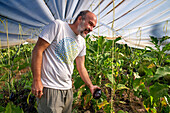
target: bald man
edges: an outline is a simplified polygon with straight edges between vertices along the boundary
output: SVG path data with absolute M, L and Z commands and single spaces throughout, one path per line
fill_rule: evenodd
M 87 71 L 84 65 L 85 61 L 86 49 L 85 38 L 88 33 L 91 32 L 96 25 L 97 19 L 95 14 L 87 10 L 80 12 L 73 23 L 74 24 L 69 24 L 60 20 L 56 20 L 45 26 L 42 32 L 40 33 L 39 38 L 33 50 L 32 55 L 32 62 L 31 67 L 33 74 L 32 93 L 37 97 L 38 111 L 40 113 L 71 113 L 72 109 L 73 94 L 72 89 L 72 75 L 74 67 L 74 59 L 76 62 L 76 66 L 79 73 L 82 79 L 89 88 L 92 94 L 94 93 L 95 89 L 100 89 L 100 87 L 93 85 L 90 79 Z

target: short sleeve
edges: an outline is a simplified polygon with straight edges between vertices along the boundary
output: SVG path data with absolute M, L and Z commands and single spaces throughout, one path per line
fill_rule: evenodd
M 50 45 L 51 43 L 55 38 L 56 37 L 59 24 L 56 20 L 54 21 L 53 21 L 49 24 L 45 26 L 44 27 L 42 31 L 39 35 L 39 37 L 43 39 L 49 43 Z
M 85 56 L 86 54 L 86 48 L 85 39 L 83 42 L 83 47 L 78 56 Z

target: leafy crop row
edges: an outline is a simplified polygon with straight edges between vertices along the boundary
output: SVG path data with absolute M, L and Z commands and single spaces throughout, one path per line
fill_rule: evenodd
M 170 112 L 170 104 L 169 106 L 170 98 L 169 91 L 170 85 L 168 81 L 170 81 L 170 56 L 165 51 L 170 51 L 170 44 L 166 44 L 161 50 L 160 47 L 161 43 L 170 38 L 170 37 L 166 36 L 159 40 L 155 37 L 150 36 L 151 41 L 155 46 L 158 49 L 156 50 L 150 47 L 145 48 L 147 49 L 142 50 L 131 48 L 126 45 L 122 45 L 116 44 L 116 40 L 117 41 L 121 39 L 119 38 L 113 41 L 114 40 L 107 40 L 103 37 L 97 38 L 97 41 L 92 41 L 87 37 L 87 44 L 86 67 L 93 83 L 99 85 L 102 89 L 102 97 L 98 100 L 93 99 L 88 88 L 83 85 L 84 84 L 81 80 L 76 70 L 73 77 L 75 89 L 74 98 L 75 96 L 74 104 L 83 106 L 81 109 L 88 109 L 92 111 L 90 112 L 95 112 L 99 111 L 109 113 L 115 112 L 115 107 L 114 109 L 115 104 L 119 104 L 123 103 L 125 104 L 130 103 L 134 103 L 130 96 L 133 94 L 143 100 L 143 105 L 148 113 L 150 112 L 155 113 Z M 123 99 L 125 94 L 128 95 L 127 100 Z M 133 108 L 133 112 L 137 112 L 137 110 Z M 75 107 L 75 111 L 80 108 Z
M 129 105 L 129 106 L 139 100 L 132 100 L 131 96 L 133 95 L 141 99 L 146 112 L 151 113 L 157 113 L 170 112 L 170 89 L 169 91 L 170 85 L 169 83 L 170 79 L 170 55 L 165 53 L 170 50 L 170 43 L 166 44 L 161 50 L 160 45 L 170 38 L 170 37 L 166 36 L 159 40 L 155 37 L 150 36 L 151 41 L 155 46 L 156 50 L 150 47 L 147 47 L 143 50 L 132 48 L 125 45 L 120 45 L 115 43 L 122 38 L 118 38 L 115 40 L 108 40 L 103 37 L 95 37 L 98 39 L 96 41 L 92 41 L 87 37 L 86 41 L 87 47 L 86 60 L 85 65 L 89 74 L 93 84 L 99 85 L 102 89 L 102 94 L 101 98 L 97 100 L 93 99 L 93 98 L 89 90 L 84 84 L 79 75 L 77 70 L 75 68 L 73 75 L 73 82 L 74 84 L 73 89 L 74 93 L 73 112 L 76 113 L 81 113 L 86 111 L 84 110 L 89 110 L 93 113 L 98 112 L 107 113 L 120 112 L 118 113 L 131 112 L 123 109 L 116 109 L 116 105 L 117 106 L 124 104 Z M 20 113 L 25 112 L 37 113 L 37 106 L 35 97 L 31 93 L 32 74 L 30 69 L 31 59 L 31 53 L 34 45 L 21 45 L 19 46 L 11 47 L 10 50 L 6 49 L 1 49 L 0 62 L 0 82 L 1 86 L 0 91 L 0 112 L 5 112 L 9 113 L 14 112 Z M 132 112 L 138 112 L 137 109 L 132 109 Z M 7 54 L 9 50 L 9 55 Z

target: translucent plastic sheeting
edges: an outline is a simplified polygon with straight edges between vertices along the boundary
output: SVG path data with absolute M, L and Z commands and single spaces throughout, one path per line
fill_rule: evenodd
M 145 46 L 149 46 L 154 47 L 152 43 L 150 43 L 150 36 L 154 36 L 158 38 L 161 38 L 166 35 L 170 36 L 170 9 L 169 4 L 170 6 L 170 0 L 0 0 L 0 33 L 1 47 L 7 47 L 7 45 L 14 45 L 22 43 L 29 39 L 37 40 L 39 34 L 45 25 L 56 19 L 60 19 L 67 22 L 72 23 L 77 15 L 81 10 L 85 10 L 87 9 L 93 12 L 97 15 L 98 22 L 96 27 L 90 35 L 94 34 L 94 35 L 110 37 L 114 37 L 121 34 L 122 38 L 118 43 L 123 44 L 127 44 L 132 47 L 139 48 L 144 48 Z M 164 44 L 170 43 L 170 40 L 166 40 Z

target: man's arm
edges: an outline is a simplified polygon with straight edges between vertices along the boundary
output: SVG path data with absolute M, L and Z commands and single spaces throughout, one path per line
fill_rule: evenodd
M 32 91 L 32 92 L 36 97 L 41 98 L 41 97 L 43 94 L 43 86 L 41 80 L 41 73 L 42 57 L 43 52 L 49 45 L 49 43 L 44 40 L 40 38 L 39 38 L 32 52 L 32 59 L 31 68 L 33 75 Z
M 95 85 L 96 86 L 94 86 L 91 81 L 89 77 L 88 73 L 84 65 L 85 60 L 85 56 L 78 56 L 76 59 L 76 66 L 81 78 L 82 78 L 82 79 L 89 88 L 92 94 L 94 93 L 94 90 L 98 88 L 99 89 L 101 88 Z

